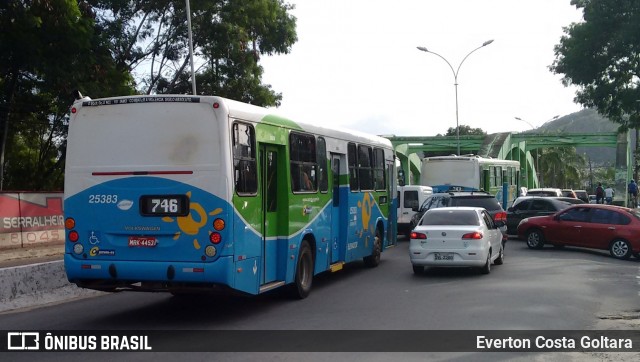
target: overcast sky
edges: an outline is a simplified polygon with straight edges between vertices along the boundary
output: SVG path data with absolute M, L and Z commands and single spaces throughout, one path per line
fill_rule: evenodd
M 323 125 L 337 125 L 376 134 L 394 134 L 398 136 L 429 136 L 446 133 L 447 129 L 456 125 L 454 73 L 443 59 L 433 54 L 420 51 L 415 47 L 422 46 L 441 55 L 456 69 L 467 54 L 492 38 L 493 43 L 474 52 L 463 63 L 458 74 L 458 98 L 459 124 L 482 128 L 489 133 L 510 131 L 517 132 L 532 129 L 527 123 L 513 119 L 519 117 L 537 127 L 557 115 L 562 116 L 579 111 L 583 107 L 573 102 L 576 88 L 563 86 L 558 76 L 548 70 L 554 59 L 553 49 L 563 34 L 563 27 L 582 20 L 582 13 L 570 4 L 570 0 L 331 0 L 284 0 L 296 6 L 292 13 L 297 19 L 298 42 L 294 44 L 290 54 L 270 57 L 264 56 L 260 60 L 265 70 L 262 81 L 283 95 L 282 105 L 276 112 L 297 121 Z

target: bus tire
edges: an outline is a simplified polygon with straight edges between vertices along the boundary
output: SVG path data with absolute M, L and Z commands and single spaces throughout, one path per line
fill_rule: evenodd
M 310 293 L 312 285 L 314 268 L 313 265 L 313 256 L 308 240 L 303 240 L 301 244 L 300 243 L 299 253 L 296 266 L 294 283 L 290 287 L 290 295 L 295 299 L 305 299 Z
M 372 254 L 363 258 L 363 260 L 366 266 L 371 268 L 379 266 L 380 260 L 382 247 L 382 243 L 379 229 L 376 230 Z

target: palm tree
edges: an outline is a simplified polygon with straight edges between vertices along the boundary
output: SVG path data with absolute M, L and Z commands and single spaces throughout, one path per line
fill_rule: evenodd
M 583 156 L 577 153 L 575 147 L 550 147 L 552 148 L 539 149 L 538 167 L 540 168 L 541 179 L 546 181 L 544 186 L 563 188 L 580 188 L 581 182 L 585 168 L 586 162 Z

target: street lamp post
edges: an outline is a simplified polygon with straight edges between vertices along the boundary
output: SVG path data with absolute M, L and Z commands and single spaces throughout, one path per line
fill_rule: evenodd
M 455 70 L 449 61 L 441 55 L 429 50 L 425 47 L 419 46 L 416 48 L 422 51 L 433 54 L 439 57 L 445 61 L 452 71 L 454 78 L 455 97 L 456 103 L 456 134 L 457 150 L 457 154 L 460 155 L 460 149 L 459 126 L 459 122 L 458 99 L 458 93 L 457 89 L 458 85 L 458 75 L 461 67 L 465 60 L 474 52 L 490 44 L 495 40 L 492 39 L 487 41 L 486 41 L 480 46 L 474 49 L 467 54 L 463 59 L 458 66 L 457 70 Z
M 192 89 L 193 95 L 197 95 L 196 88 L 196 84 L 194 68 L 194 55 L 193 42 L 192 31 L 191 20 L 190 1 L 186 0 L 186 8 L 188 28 L 189 49 L 190 55 L 191 78 L 192 84 Z

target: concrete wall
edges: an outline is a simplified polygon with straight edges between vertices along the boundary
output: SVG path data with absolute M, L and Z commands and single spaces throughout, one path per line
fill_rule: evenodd
M 67 300 L 72 298 L 105 294 L 100 292 L 82 289 L 68 282 L 64 269 L 64 265 L 63 261 L 54 261 L 52 262 L 34 264 L 16 267 L 4 268 L 0 269 L 0 312 L 20 308 L 36 306 Z

